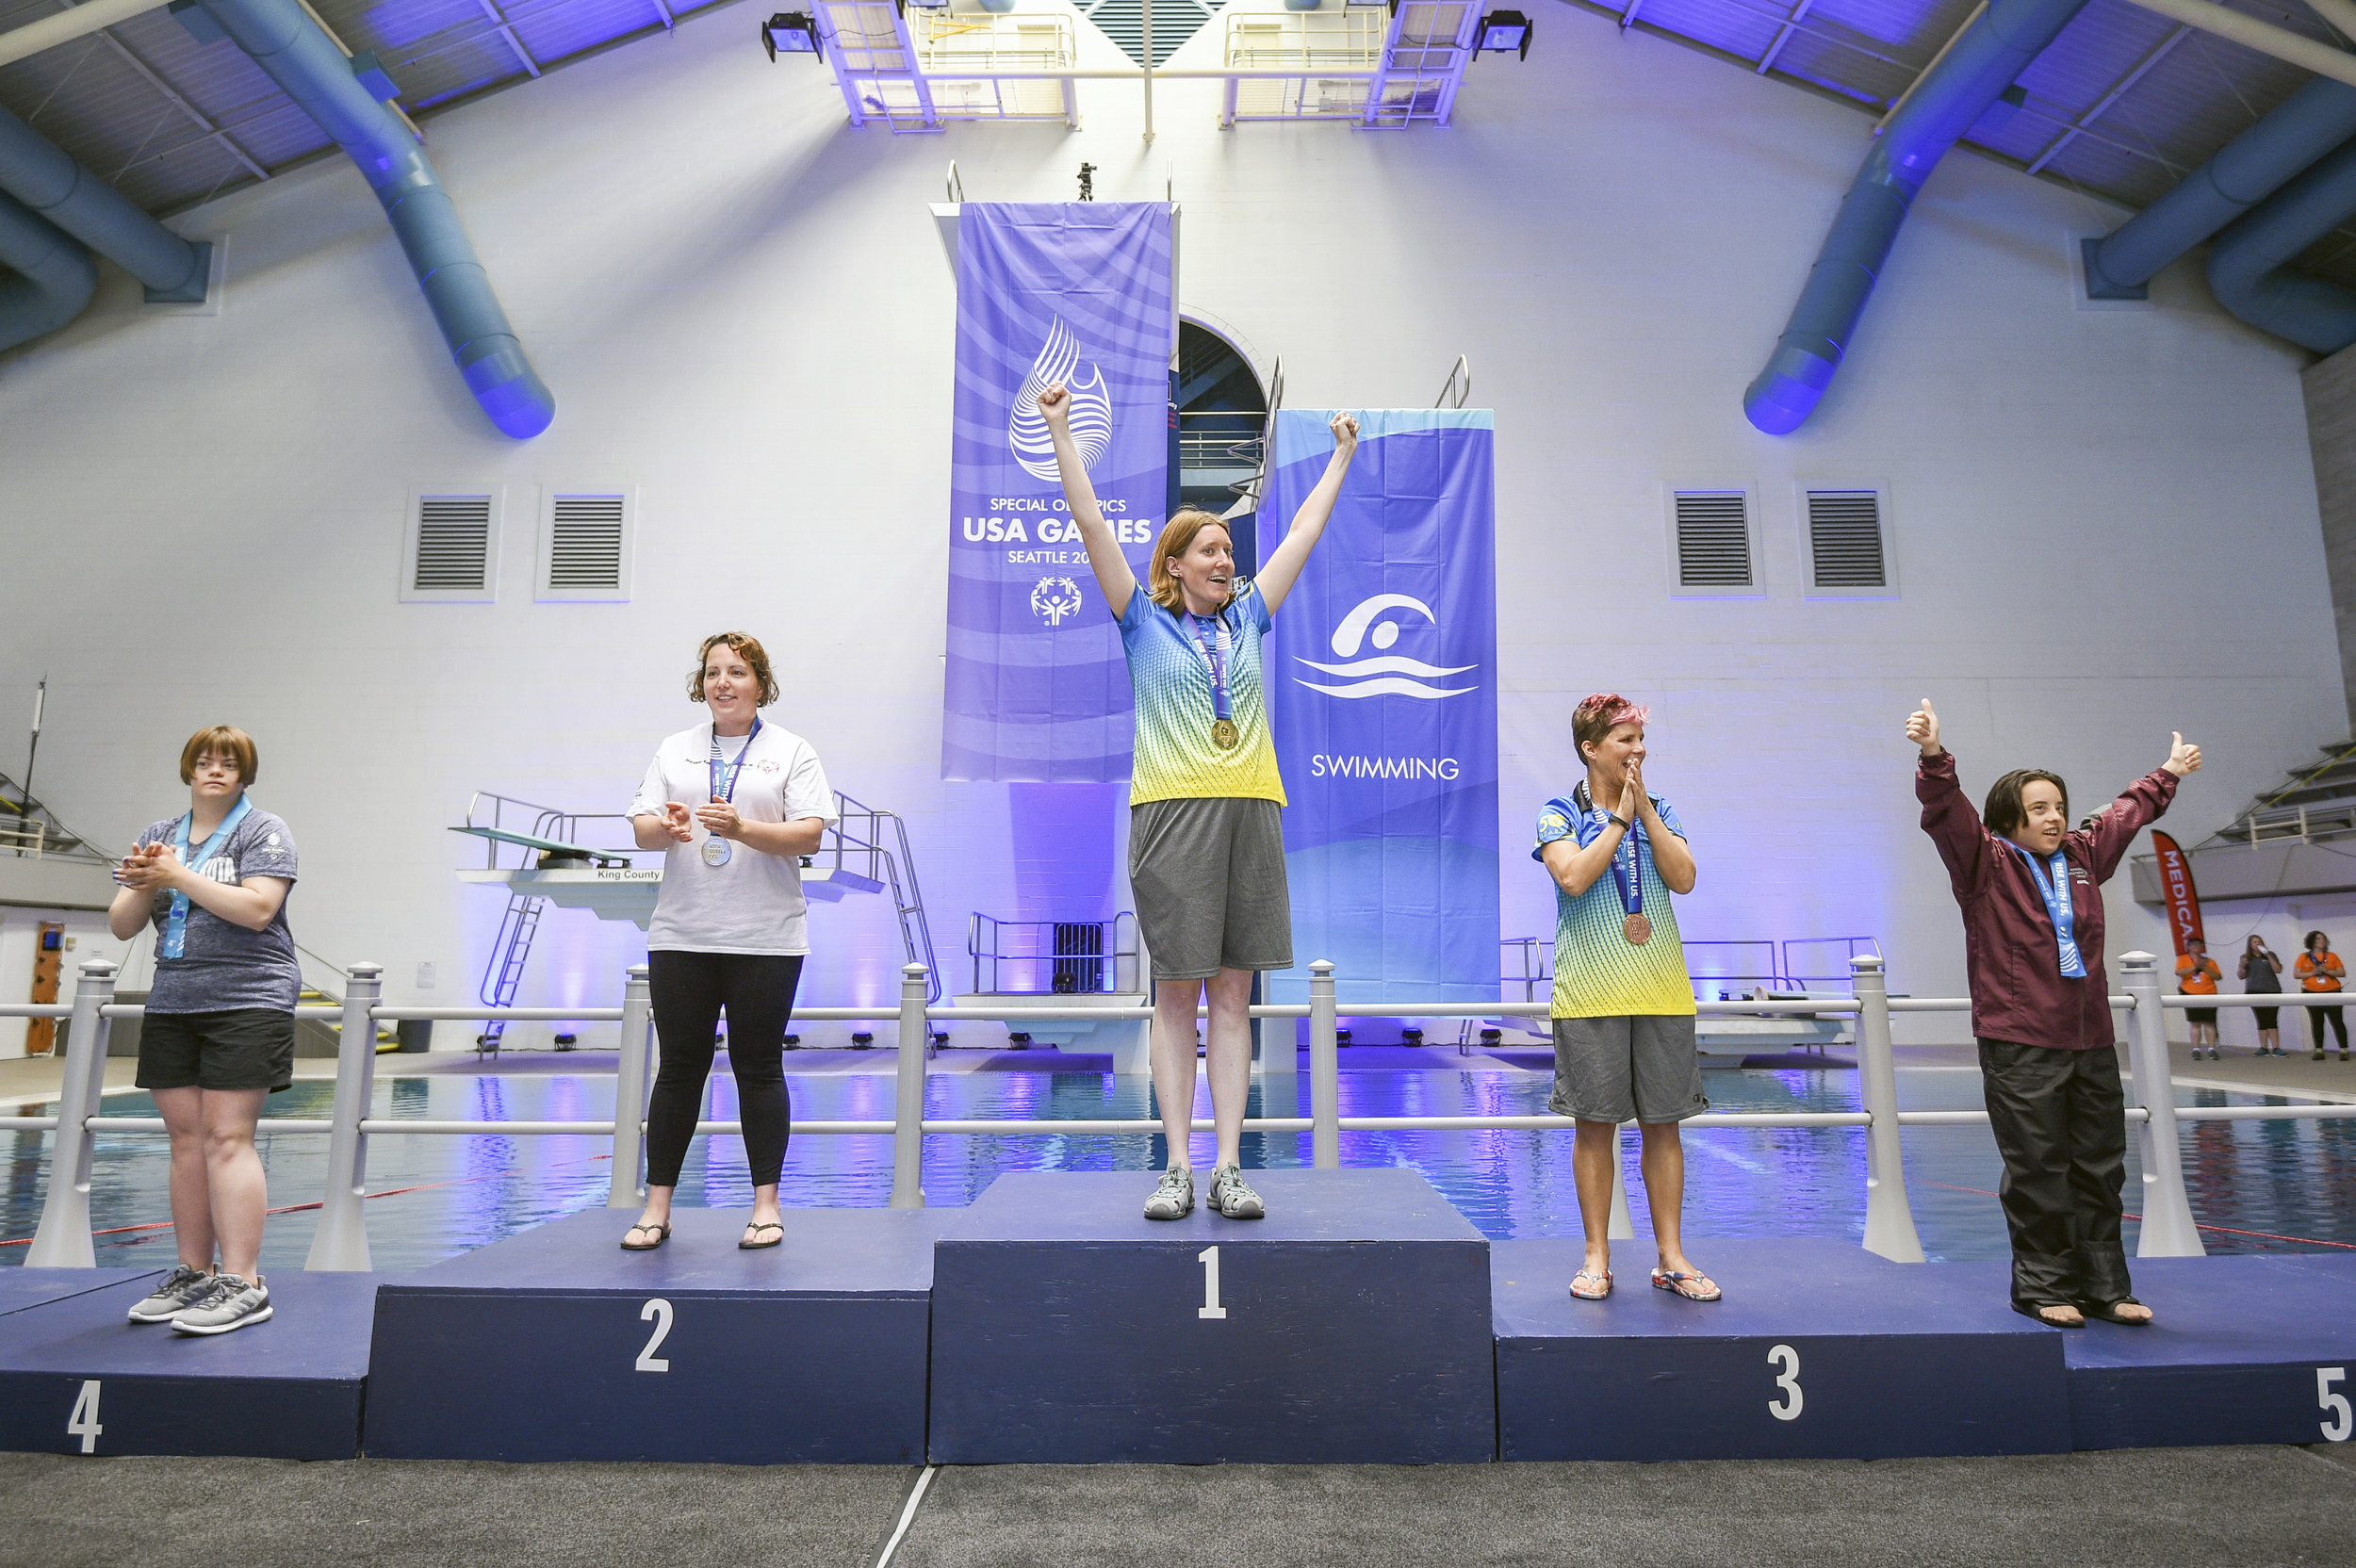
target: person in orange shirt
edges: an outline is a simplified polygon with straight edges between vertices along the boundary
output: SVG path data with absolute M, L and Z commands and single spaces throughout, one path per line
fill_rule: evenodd
M 2294 971 L 2303 990 L 2312 993 L 2338 993 L 2344 988 L 2345 967 L 2341 958 L 2331 951 L 2329 938 L 2319 930 L 2310 930 L 2303 940 L 2304 951 L 2295 962 Z M 2314 1060 L 2325 1060 L 2323 1042 L 2327 1021 L 2338 1038 L 2341 1060 L 2349 1060 L 2348 1038 L 2342 1005 L 2309 1007 Z
M 2207 956 L 2204 939 L 2196 936 L 2185 939 L 2186 953 L 2175 961 L 2182 994 L 2200 996 L 2216 996 L 2222 974 L 2218 965 Z M 2185 1009 L 2192 1038 L 2192 1059 L 2199 1060 L 2205 1047 L 2209 1059 L 2219 1059 L 2217 1007 L 2197 1007 Z

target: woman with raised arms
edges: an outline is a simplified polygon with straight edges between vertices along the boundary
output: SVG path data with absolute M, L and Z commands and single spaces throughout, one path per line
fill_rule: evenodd
M 1168 1169 L 1143 1211 L 1148 1218 L 1178 1220 L 1195 1205 L 1190 1147 L 1198 1004 L 1209 1010 L 1205 1051 L 1218 1147 L 1207 1203 L 1228 1218 L 1260 1218 L 1266 1204 L 1241 1176 L 1239 1146 L 1252 1070 L 1249 1003 L 1253 972 L 1291 968 L 1290 915 L 1280 813 L 1285 799 L 1265 710 L 1261 642 L 1325 528 L 1357 446 L 1358 421 L 1344 413 L 1331 420 L 1335 448 L 1325 472 L 1254 579 L 1237 581 L 1230 531 L 1210 512 L 1182 507 L 1163 526 L 1140 585 L 1102 512 L 1069 427 L 1070 395 L 1058 384 L 1040 394 L 1068 503 L 1106 603 L 1118 620 L 1136 700 L 1136 733 L 1129 869 L 1140 929 L 1151 954 L 1155 1006 L 1152 1045 L 1153 1077 L 1169 1149 Z

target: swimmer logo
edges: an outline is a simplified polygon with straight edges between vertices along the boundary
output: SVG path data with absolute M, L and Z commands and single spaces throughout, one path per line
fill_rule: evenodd
M 1029 602 L 1033 611 L 1043 618 L 1051 628 L 1059 627 L 1063 619 L 1078 612 L 1083 606 L 1083 596 L 1077 583 L 1069 577 L 1039 579 L 1031 593 Z
M 1389 649 L 1399 639 L 1399 627 L 1393 619 L 1377 619 L 1389 610 L 1413 610 L 1436 626 L 1436 617 L 1427 605 L 1411 596 L 1383 593 L 1363 600 L 1345 615 L 1331 638 L 1334 654 L 1352 662 L 1329 664 L 1301 658 L 1300 662 L 1326 675 L 1348 678 L 1349 684 L 1331 685 L 1300 678 L 1299 683 L 1322 694 L 1351 699 L 1399 694 L 1424 700 L 1437 700 L 1472 693 L 1477 685 L 1445 689 L 1427 683 L 1475 669 L 1475 665 L 1438 667 L 1401 654 L 1355 660 L 1363 644 L 1370 640 L 1376 649 Z
M 1079 346 L 1068 324 L 1058 316 L 1012 404 L 1007 431 L 1009 448 L 1017 463 L 1035 479 L 1055 483 L 1059 474 L 1046 420 L 1038 408 L 1038 398 L 1048 386 L 1063 384 L 1071 395 L 1069 426 L 1086 469 L 1092 471 L 1109 447 L 1112 432 L 1111 401 L 1098 365 L 1089 363 L 1086 381 L 1074 379 L 1079 363 Z

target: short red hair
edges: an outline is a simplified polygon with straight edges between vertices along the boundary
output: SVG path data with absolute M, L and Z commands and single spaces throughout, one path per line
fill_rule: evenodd
M 1586 761 L 1585 747 L 1605 739 L 1615 726 L 1626 723 L 1643 726 L 1648 721 L 1648 709 L 1637 705 L 1616 693 L 1599 693 L 1589 695 L 1578 705 L 1573 717 L 1575 749 L 1582 762 Z

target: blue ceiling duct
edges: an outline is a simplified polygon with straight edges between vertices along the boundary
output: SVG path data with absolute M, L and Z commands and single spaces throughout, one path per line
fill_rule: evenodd
M 554 417 L 554 398 L 524 353 L 446 189 L 412 134 L 360 78 L 354 67 L 296 0 L 199 0 L 203 10 L 352 157 L 384 207 L 467 387 L 495 425 L 510 437 L 528 438 L 546 431 Z
M 2325 77 L 2306 84 L 2167 193 L 2109 236 L 2084 242 L 2087 293 L 2094 299 L 2141 299 L 2151 277 L 2356 134 L 2356 89 Z
M 9 270 L 0 274 L 0 351 L 11 348 L 65 325 L 86 309 L 97 286 L 97 269 L 82 245 L 7 195 L 0 193 L 0 266 Z
M 2206 275 L 2217 301 L 2244 321 L 2321 353 L 2331 353 L 2356 341 L 2356 293 L 2334 284 L 2289 270 L 2285 265 L 2356 212 L 2356 143 L 2350 141 L 2221 232 L 2212 249 Z
M 2015 79 L 2086 4 L 2086 0 L 1993 0 L 1978 21 L 1963 30 L 1923 75 L 1875 142 L 1849 188 L 1787 325 L 1766 367 L 1745 391 L 1744 409 L 1753 426 L 1769 434 L 1787 434 L 1808 420 L 1826 391 L 1846 351 L 1847 344 L 1917 192 L 1951 146 L 2003 97 Z
M 188 242 L 166 228 L 5 108 L 0 108 L 0 189 L 140 280 L 151 302 L 201 302 L 205 297 L 209 269 L 209 245 Z

